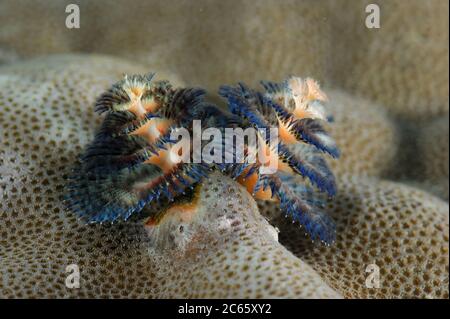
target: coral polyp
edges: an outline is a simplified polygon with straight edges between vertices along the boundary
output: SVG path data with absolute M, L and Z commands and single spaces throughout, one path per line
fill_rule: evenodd
M 304 227 L 313 240 L 319 240 L 327 244 L 334 241 L 335 229 L 333 221 L 321 210 L 322 202 L 314 188 L 333 197 L 336 193 L 335 179 L 321 154 L 327 153 L 333 157 L 339 157 L 338 147 L 322 126 L 329 118 L 323 103 L 328 100 L 314 80 L 291 77 L 283 83 L 262 82 L 265 92 L 256 91 L 243 84 L 220 87 L 219 94 L 227 101 L 229 112 L 222 111 L 219 107 L 205 101 L 205 91 L 198 88 L 176 88 L 166 81 L 154 81 L 151 74 L 128 76 L 115 84 L 97 99 L 95 111 L 107 114 L 93 141 L 88 146 L 74 170 L 69 182 L 67 199 L 68 207 L 90 222 L 109 222 L 124 220 L 144 211 L 151 216 L 152 224 L 162 219 L 161 214 L 168 210 L 163 208 L 192 198 L 193 188 L 213 171 L 218 171 L 242 184 L 256 199 L 277 201 L 281 210 Z M 256 144 L 244 139 L 237 145 L 226 133 L 228 129 L 237 130 L 255 130 Z M 199 144 L 195 142 L 197 124 L 203 132 L 214 130 L 213 141 L 201 139 Z M 306 179 L 300 188 L 298 175 Z M 195 139 L 177 139 L 187 134 Z M 278 139 L 273 137 L 273 129 L 276 129 Z M 195 160 L 197 153 L 202 152 L 199 160 Z M 269 173 L 263 169 L 275 168 Z

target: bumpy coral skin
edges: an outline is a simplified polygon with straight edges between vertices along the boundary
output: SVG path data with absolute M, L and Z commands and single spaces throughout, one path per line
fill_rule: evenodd
M 422 191 L 399 184 L 365 177 L 342 176 L 339 181 L 340 192 L 334 201 L 328 204 L 324 210 L 335 219 L 337 226 L 337 244 L 327 249 L 313 245 L 298 232 L 298 228 L 279 218 L 274 212 L 275 208 L 266 202 L 260 202 L 259 206 L 262 213 L 270 218 L 271 222 L 280 228 L 279 241 L 301 259 L 305 261 L 321 274 L 327 283 L 347 298 L 449 298 L 449 208 L 448 204 Z M 366 280 L 370 272 L 369 264 L 378 265 L 380 273 L 380 288 L 370 288 L 366 287 Z
M 66 3 L 62 2 L 30 1 L 26 0 L 21 2 L 3 1 L 0 4 L 0 19 L 1 23 L 0 34 L 0 47 L 9 49 L 8 51 L 16 52 L 18 56 L 26 57 L 35 56 L 52 53 L 60 53 L 69 52 L 74 43 L 71 40 L 71 29 L 65 28 L 64 21 L 64 17 L 58 14 L 64 14 Z M 28 22 L 22 24 L 18 21 Z M 36 28 L 37 24 L 41 27 Z M 33 36 L 28 35 L 33 34 Z
M 330 133 L 339 143 L 339 147 L 341 151 L 341 155 L 338 161 L 328 161 L 331 168 L 338 178 L 341 175 L 360 175 L 391 178 L 393 168 L 397 165 L 399 153 L 405 151 L 400 145 L 399 131 L 391 117 L 383 106 L 361 97 L 356 97 L 342 90 L 336 89 L 325 89 L 331 102 L 328 109 L 334 120 L 331 125 L 326 126 Z
M 338 242 L 330 248 L 311 245 L 309 237 L 298 238 L 303 232 L 295 225 L 281 228 L 280 241 L 308 252 L 296 259 L 273 240 L 273 230 L 259 217 L 261 227 L 249 227 L 236 243 L 223 246 L 227 253 L 214 252 L 209 261 L 180 274 L 180 269 L 157 263 L 148 255 L 149 240 L 142 228 L 142 222 L 131 221 L 125 225 L 86 225 L 65 211 L 61 201 L 65 180 L 73 161 L 93 135 L 95 127 L 101 124 L 92 109 L 96 96 L 125 73 L 144 73 L 147 69 L 117 58 L 72 55 L 41 58 L 0 68 L 0 90 L 1 178 L 7 177 L 9 187 L 0 203 L 0 267 L 3 279 L 0 283 L 0 297 L 137 297 L 141 298 L 222 296 L 233 297 L 336 297 L 343 295 L 348 298 L 421 296 L 430 297 L 448 297 L 448 218 L 438 217 L 448 213 L 448 204 L 401 184 L 347 177 L 338 174 L 339 195 L 326 212 L 336 219 L 339 231 Z M 372 243 L 372 236 L 380 230 L 391 233 L 385 248 L 376 252 L 376 263 L 385 260 L 387 274 L 381 274 L 382 288 L 368 291 L 363 284 L 367 262 L 373 258 L 364 250 L 382 242 L 382 238 Z M 369 157 L 363 156 L 364 162 L 358 161 L 358 153 L 365 148 L 347 148 L 360 134 L 340 134 L 356 117 L 345 115 L 349 120 L 341 123 L 337 117 L 330 129 L 343 149 L 341 159 L 330 165 L 338 164 L 350 157 L 355 165 L 364 168 Z M 65 266 L 76 262 L 81 268 L 81 289 L 66 289 L 65 284 Z M 240 213 L 235 216 L 259 215 L 248 210 L 252 198 L 242 189 L 242 201 L 236 208 Z M 432 260 L 432 267 L 418 274 L 410 271 L 408 258 L 415 258 L 414 265 Z M 239 269 L 230 275 L 242 281 L 243 285 L 226 285 L 223 274 L 231 269 Z M 408 254 L 404 267 L 391 255 L 391 251 L 404 251 Z M 214 201 L 227 193 L 221 188 L 211 189 L 210 200 Z M 204 267 L 217 275 L 217 285 L 203 275 Z M 380 116 L 371 134 L 375 136 L 378 129 L 385 131 L 382 125 L 384 117 Z M 253 239 L 263 237 L 269 245 L 254 246 Z M 381 143 L 372 145 L 374 154 L 378 154 L 375 149 L 386 150 Z M 354 109 L 342 108 L 342 113 L 354 113 Z M 210 184 L 216 186 L 226 182 L 212 180 Z M 168 73 L 160 77 L 172 79 L 175 75 Z M 338 101 L 331 91 L 330 101 Z M 391 284 L 387 276 L 392 273 L 394 277 Z M 269 289 L 264 283 L 274 283 Z M 380 158 L 375 162 L 386 165 Z M 371 171 L 378 174 L 374 164 Z M 292 241 L 285 240 L 292 233 Z M 252 254 L 250 258 L 240 253 Z M 251 289 L 241 288 L 251 284 Z M 349 228 L 355 220 L 358 224 Z M 290 258 L 278 258 L 279 254 Z
M 64 14 L 66 2 L 50 2 L 43 0 L 24 1 L 4 0 L 0 5 L 0 46 L 5 46 L 25 57 L 34 57 L 42 54 L 76 52 L 93 52 L 116 55 L 146 64 L 149 70 L 165 69 L 177 74 L 189 84 L 206 86 L 209 91 L 215 91 L 219 85 L 240 80 L 252 84 L 255 79 L 271 79 L 280 80 L 288 74 L 307 74 L 321 80 L 325 79 L 327 68 L 326 60 L 330 49 L 328 35 L 329 26 L 325 21 L 327 9 L 322 1 L 298 1 L 294 0 L 249 2 L 245 0 L 215 1 L 207 0 L 197 0 L 194 5 L 188 1 L 171 0 L 163 2 L 156 0 L 135 1 L 117 0 L 113 5 L 107 0 L 92 1 L 78 0 L 82 16 L 80 29 L 69 29 L 64 26 Z M 124 23 L 123 11 L 140 23 Z M 214 72 L 210 71 L 219 65 L 226 66 Z M 17 16 L 24 17 L 19 22 Z M 109 8 L 106 15 L 105 8 Z
M 419 0 L 404 1 L 400 0 L 379 1 L 381 20 L 380 29 L 367 29 L 364 24 L 367 14 L 365 10 L 366 6 L 374 1 L 367 0 L 357 1 L 352 0 L 336 1 L 329 1 L 332 14 L 330 18 L 332 34 L 331 76 L 333 83 L 352 93 L 364 96 L 384 105 L 394 115 L 400 118 L 421 122 L 449 112 L 448 96 L 449 40 L 449 2 L 440 0 L 423 1 Z
M 99 56 L 65 56 L 39 59 L 18 65 L 0 68 L 0 104 L 2 179 L 7 178 L 8 192 L 1 192 L 0 211 L 0 266 L 1 272 L 0 297 L 101 297 L 150 298 L 173 297 L 275 297 L 336 298 L 341 296 L 328 287 L 311 268 L 299 260 L 276 242 L 273 228 L 260 216 L 247 191 L 233 182 L 215 179 L 208 184 L 210 190 L 202 193 L 202 216 L 211 216 L 210 221 L 219 220 L 213 214 L 221 212 L 239 222 L 231 224 L 223 237 L 227 239 L 213 250 L 206 251 L 202 262 L 193 260 L 182 267 L 174 267 L 175 259 L 167 254 L 153 255 L 148 252 L 152 244 L 142 226 L 142 221 L 131 221 L 125 225 L 87 225 L 66 212 L 61 200 L 64 192 L 65 177 L 69 174 L 72 163 L 94 133 L 94 129 L 99 123 L 93 115 L 92 107 L 99 91 L 104 91 L 124 72 L 144 72 L 140 67 L 119 59 Z M 68 289 L 65 285 L 66 276 L 65 267 L 75 262 L 81 269 L 81 289 Z M 228 198 L 213 210 L 212 205 L 217 203 L 219 186 L 227 189 L 229 194 L 241 199 L 233 206 Z M 211 276 L 205 276 L 205 268 Z M 161 262 L 163 257 L 168 263 Z M 222 237 L 218 232 L 216 238 Z
M 244 297 L 262 298 L 266 297 L 331 298 L 340 298 L 341 296 L 326 285 L 311 268 L 279 245 L 277 241 L 277 231 L 261 216 L 253 199 L 244 187 L 239 186 L 232 180 L 220 174 L 214 173 L 200 185 L 198 203 L 188 219 L 185 212 L 177 207 L 168 212 L 157 225 L 150 224 L 146 226 L 151 238 L 155 239 L 149 250 L 150 256 L 164 264 L 171 264 L 182 271 L 176 290 L 180 296 L 217 298 Z M 206 288 L 208 293 L 202 292 Z
M 94 1 L 78 0 L 83 17 L 81 29 L 65 29 L 63 15 L 66 3 L 41 0 L 26 1 L 4 0 L 0 5 L 0 46 L 23 57 L 33 57 L 42 54 L 72 52 L 98 52 L 122 56 L 145 63 L 149 69 L 158 71 L 160 67 L 178 74 L 191 84 L 207 83 L 207 90 L 215 90 L 219 85 L 240 80 L 248 83 L 263 78 L 280 80 L 287 74 L 305 74 L 342 88 L 353 94 L 359 94 L 385 105 L 392 113 L 404 118 L 419 120 L 448 112 L 448 0 L 390 0 L 380 2 L 381 16 L 381 29 L 367 29 L 364 24 L 367 15 L 365 8 L 372 0 L 282 0 L 261 0 L 257 1 L 235 0 L 223 1 L 197 0 L 195 5 L 187 1 L 137 1 L 117 0 L 112 7 L 108 0 Z M 139 23 L 121 23 L 125 11 Z M 104 7 L 110 7 L 106 15 Z M 19 22 L 17 16 L 24 17 Z

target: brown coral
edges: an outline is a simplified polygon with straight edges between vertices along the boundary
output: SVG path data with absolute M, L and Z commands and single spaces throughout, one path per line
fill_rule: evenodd
M 194 5 L 189 1 L 136 1 L 131 3 L 125 0 L 114 1 L 77 1 L 81 15 L 80 29 L 67 29 L 64 24 L 65 2 L 52 3 L 40 0 L 30 1 L 3 1 L 0 11 L 0 46 L 5 45 L 26 58 L 46 53 L 91 52 L 117 55 L 142 62 L 152 69 L 159 67 L 173 72 L 191 84 L 201 84 L 214 91 L 220 84 L 241 80 L 252 83 L 257 79 L 266 79 L 280 80 L 290 73 L 311 75 L 323 80 L 327 71 L 325 62 L 329 48 L 327 39 L 329 26 L 324 20 L 327 9 L 318 1 L 300 1 L 288 0 L 277 2 L 264 0 L 255 2 L 240 0 L 221 1 L 197 0 Z M 16 23 L 16 16 L 20 16 L 29 23 Z M 124 17 L 124 12 L 135 21 L 140 23 L 130 23 L 129 19 Z M 224 65 L 220 70 L 210 71 L 218 65 Z M 287 52 L 296 52 L 292 56 Z
M 448 112 L 448 0 L 411 0 L 407 2 L 400 0 L 384 1 L 380 3 L 381 29 L 367 29 L 364 22 L 367 15 L 365 9 L 370 0 L 320 0 L 286 1 L 267 0 L 252 2 L 241 0 L 225 1 L 199 0 L 193 5 L 188 1 L 136 1 L 131 4 L 127 1 L 78 1 L 82 18 L 81 29 L 67 29 L 64 25 L 65 2 L 52 3 L 40 0 L 18 2 L 11 0 L 0 3 L 0 47 L 21 57 L 31 57 L 42 54 L 76 52 L 93 52 L 119 55 L 143 62 L 153 69 L 157 66 L 176 73 L 184 80 L 196 84 L 206 84 L 210 90 L 221 84 L 241 80 L 249 82 L 264 78 L 278 80 L 290 73 L 330 81 L 336 86 L 383 104 L 394 114 L 402 118 L 416 120 L 428 119 Z M 129 23 L 123 16 L 124 12 L 140 23 Z M 23 17 L 23 23 L 17 21 L 17 16 Z M 217 70 L 216 65 L 224 66 Z M 105 6 L 109 9 L 105 15 Z
M 170 251 L 155 249 L 155 243 L 144 232 L 141 221 L 111 226 L 85 225 L 64 210 L 60 198 L 63 188 L 64 176 L 74 158 L 92 134 L 97 122 L 90 112 L 95 96 L 120 76 L 115 70 L 138 72 L 140 67 L 118 60 L 99 56 L 84 57 L 64 56 L 36 60 L 0 69 L 2 142 L 2 203 L 0 223 L 2 233 L 1 266 L 6 278 L 1 289 L 2 296 L 159 297 L 338 297 L 342 294 L 347 297 L 448 297 L 444 284 L 448 279 L 448 205 L 421 192 L 397 184 L 345 177 L 340 178 L 340 196 L 327 208 L 338 223 L 338 242 L 331 248 L 312 245 L 296 227 L 281 225 L 280 241 L 301 259 L 296 258 L 276 242 L 276 231 L 258 215 L 253 201 L 243 189 L 228 180 L 214 177 L 205 184 L 197 214 L 200 218 L 192 224 L 183 224 L 183 232 Z M 366 264 L 374 262 L 380 266 L 383 285 L 379 290 L 367 290 L 363 284 Z M 65 288 L 65 266 L 74 263 L 80 265 L 82 282 L 79 291 Z M 336 127 L 351 122 L 339 103 L 347 104 L 352 99 L 343 93 L 333 93 L 337 102 Z M 159 259 L 174 262 L 182 262 L 190 259 L 186 272 L 175 272 L 155 260 Z M 339 135 L 344 146 L 355 135 Z M 414 266 L 418 273 L 411 272 L 410 268 L 400 266 L 407 263 Z M 194 242 L 183 234 L 198 234 Z M 217 202 L 218 194 L 230 196 Z M 214 222 L 222 229 L 215 233 Z M 270 214 L 276 217 L 276 210 L 271 209 Z M 375 124 L 374 132 L 382 131 Z M 173 227 L 171 231 L 179 231 L 180 227 Z M 196 289 L 182 289 L 188 285 Z M 222 274 L 228 274 L 224 282 Z M 185 241 L 187 245 L 176 244 Z
M 327 90 L 330 100 L 327 107 L 334 118 L 334 122 L 329 127 L 330 134 L 337 142 L 342 154 L 339 160 L 330 161 L 331 166 L 337 175 L 348 174 L 374 176 L 384 176 L 390 169 L 398 151 L 399 145 L 399 141 L 395 124 L 390 118 L 385 110 L 382 106 L 362 98 L 356 97 L 341 90 Z
M 449 298 L 449 208 L 448 204 L 424 192 L 395 183 L 364 178 L 347 176 L 341 178 L 339 182 L 340 192 L 336 199 L 330 202 L 326 210 L 337 222 L 337 237 L 336 244 L 329 248 L 314 245 L 300 232 L 299 228 L 276 214 L 273 206 L 266 203 L 259 203 L 261 211 L 280 227 L 279 241 L 301 259 L 313 267 L 325 280 L 329 285 L 348 298 Z M 365 286 L 373 263 L 379 270 L 380 286 L 372 288 Z
M 139 67 L 120 60 L 98 56 L 84 57 L 64 56 L 36 60 L 0 69 L 0 114 L 2 149 L 2 197 L 0 215 L 0 266 L 4 279 L 0 287 L 0 296 L 7 297 L 256 297 L 340 297 L 308 265 L 296 258 L 276 242 L 276 233 L 258 213 L 256 206 L 244 189 L 230 181 L 214 178 L 205 184 L 199 206 L 200 223 L 185 225 L 185 229 L 194 228 L 194 232 L 207 221 L 211 223 L 222 221 L 217 229 L 209 225 L 210 235 L 185 252 L 176 247 L 168 251 L 150 248 L 155 246 L 145 233 L 142 221 L 110 226 L 87 225 L 77 220 L 73 214 L 65 210 L 61 199 L 66 176 L 74 160 L 93 133 L 97 123 L 92 108 L 96 95 L 121 76 L 115 70 L 137 72 Z M 81 288 L 72 290 L 65 287 L 65 267 L 76 263 L 81 271 Z M 217 202 L 217 193 L 225 193 L 225 188 L 229 197 Z M 199 257 L 191 251 L 199 251 Z M 183 257 L 176 255 L 180 250 Z
M 52 4 L 40 1 L 1 1 L 0 6 L 0 139 L 0 233 L 0 264 L 3 280 L 0 286 L 0 296 L 31 297 L 270 297 L 448 297 L 448 203 L 404 185 L 356 176 L 361 175 L 402 180 L 448 199 L 448 120 L 433 119 L 448 113 L 448 1 L 381 1 L 381 30 L 369 30 L 364 27 L 366 1 L 282 1 L 198 1 L 194 6 L 189 2 L 116 2 L 105 15 L 103 2 L 80 1 L 83 28 L 73 31 L 64 27 L 64 3 Z M 281 228 L 280 240 L 294 255 L 275 242 L 273 229 L 257 214 L 251 198 L 228 180 L 211 179 L 207 183 L 219 187 L 204 191 L 198 216 L 212 217 L 216 213 L 237 224 L 224 233 L 224 241 L 214 243 L 222 250 L 201 252 L 186 271 L 175 273 L 155 261 L 155 251 L 140 221 L 111 226 L 86 226 L 64 211 L 60 202 L 65 173 L 93 133 L 100 119 L 91 114 L 94 98 L 124 73 L 144 73 L 157 70 L 159 77 L 176 82 L 196 83 L 215 91 L 219 84 L 241 80 L 278 79 L 292 73 L 319 78 L 323 85 L 341 88 L 330 92 L 330 109 L 336 119 L 330 128 L 343 152 L 342 159 L 331 163 L 338 176 L 340 191 L 336 201 L 326 208 L 338 223 L 338 242 L 331 248 L 312 245 L 298 228 L 278 221 L 277 210 L 267 212 Z M 145 62 L 146 68 L 119 59 L 100 56 L 52 56 L 6 66 L 22 57 L 74 51 L 111 53 Z M 66 265 L 77 262 L 81 269 L 81 289 L 71 291 L 64 286 Z M 367 266 L 373 262 L 380 267 L 380 289 L 368 289 L 365 285 Z M 211 198 L 222 196 L 231 188 L 244 204 L 222 203 L 210 212 Z M 124 6 L 139 24 L 123 22 Z M 174 263 L 174 255 L 163 253 L 156 257 Z M 197 222 L 182 229 L 199 231 L 201 224 Z M 216 281 L 219 274 L 230 278 Z M 392 122 L 391 114 L 403 122 Z
M 332 44 L 333 50 L 331 67 L 331 78 L 335 84 L 353 93 L 357 93 L 383 104 L 394 114 L 401 118 L 419 121 L 447 113 L 449 108 L 448 97 L 448 74 L 449 63 L 448 52 L 449 46 L 448 23 L 449 1 L 435 0 L 426 1 L 416 0 L 407 1 L 397 0 L 383 1 L 379 3 L 380 11 L 380 29 L 368 29 L 365 25 L 366 14 L 365 7 L 374 1 L 364 0 L 329 1 L 333 14 L 330 20 L 332 27 Z

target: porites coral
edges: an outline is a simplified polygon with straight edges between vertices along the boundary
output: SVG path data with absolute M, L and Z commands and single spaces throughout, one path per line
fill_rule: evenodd
M 122 76 L 122 72 L 144 73 L 141 67 L 119 59 L 97 56 L 54 56 L 0 68 L 0 86 L 2 158 L 16 158 L 8 162 L 8 178 L 12 178 L 11 188 L 1 202 L 0 219 L 0 258 L 3 280 L 0 287 L 0 294 L 5 297 L 230 297 L 341 297 L 448 297 L 448 204 L 422 192 L 400 184 L 341 175 L 338 179 L 340 191 L 335 203 L 328 206 L 327 211 L 338 221 L 339 233 L 338 242 L 331 248 L 313 246 L 307 238 L 300 238 L 297 225 L 281 226 L 280 240 L 297 258 L 276 242 L 273 228 L 259 216 L 251 199 L 244 190 L 228 180 L 210 180 L 210 190 L 203 193 L 202 209 L 225 211 L 224 216 L 239 216 L 234 235 L 225 236 L 224 254 L 212 253 L 201 262 L 194 262 L 187 273 L 168 273 L 167 265 L 156 264 L 148 252 L 152 244 L 142 226 L 142 221 L 133 221 L 126 225 L 85 225 L 63 209 L 61 198 L 65 176 L 71 163 L 91 137 L 99 123 L 92 115 L 95 97 Z M 382 288 L 369 290 L 364 286 L 365 266 L 373 262 L 380 266 Z M 81 270 L 81 289 L 69 290 L 65 285 L 65 266 L 77 263 Z M 214 208 L 212 201 L 226 193 L 223 188 L 232 190 L 242 198 L 237 203 L 225 202 Z M 230 273 L 232 285 L 214 283 L 214 272 Z M 343 134 L 337 139 L 341 144 L 350 143 Z M 246 262 L 241 255 L 251 253 L 251 262 Z M 194 284 L 195 291 L 182 288 Z M 204 276 L 204 266 L 212 269 Z M 412 264 L 419 273 L 408 270 Z M 278 211 L 273 209 L 269 212 L 274 216 Z M 241 280 L 250 286 L 239 285 Z M 249 273 L 240 272 L 244 267 Z
M 1 154 L 16 158 L 8 163 L 8 177 L 11 183 L 9 191 L 5 193 L 0 205 L 0 267 L 3 279 L 0 285 L 0 296 L 5 297 L 139 297 L 143 298 L 174 297 L 341 297 L 308 266 L 277 243 L 274 231 L 259 214 L 255 205 L 245 190 L 230 180 L 212 179 L 206 187 L 209 191 L 202 192 L 201 214 L 224 214 L 225 235 L 219 231 L 213 235 L 224 240 L 208 248 L 209 241 L 201 243 L 207 250 L 200 260 L 190 259 L 186 267 L 174 267 L 175 258 L 165 252 L 156 256 L 148 249 L 154 245 L 144 230 L 142 220 L 110 226 L 102 225 L 86 225 L 64 209 L 62 201 L 63 186 L 71 165 L 99 124 L 91 114 L 96 96 L 122 75 L 118 72 L 143 73 L 139 66 L 117 59 L 98 56 L 64 56 L 39 59 L 0 69 L 0 89 Z M 64 284 L 67 274 L 64 267 L 77 263 L 81 272 L 80 289 L 69 290 Z M 219 206 L 215 199 L 224 192 L 223 187 L 234 194 L 238 201 L 224 200 Z M 170 262 L 161 263 L 162 259 Z M 182 258 L 178 263 L 184 264 Z
M 334 201 L 329 203 L 325 211 L 335 219 L 338 233 L 336 244 L 328 249 L 313 245 L 298 232 L 298 226 L 292 224 L 279 217 L 269 203 L 259 203 L 260 210 L 280 229 L 279 240 L 298 257 L 309 264 L 321 275 L 328 284 L 347 298 L 449 298 L 449 207 L 447 203 L 425 192 L 397 183 L 382 181 L 375 178 L 342 176 L 339 181 L 340 192 Z M 369 275 L 378 270 L 379 287 L 373 286 L 376 282 L 371 281 Z

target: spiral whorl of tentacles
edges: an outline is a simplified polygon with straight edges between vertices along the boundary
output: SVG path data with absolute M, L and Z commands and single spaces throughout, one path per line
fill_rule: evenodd
M 282 211 L 304 227 L 313 240 L 318 239 L 325 243 L 334 242 L 335 232 L 333 221 L 320 210 L 321 203 L 311 185 L 331 196 L 336 193 L 335 180 L 321 153 L 337 157 L 339 153 L 334 141 L 327 135 L 321 124 L 328 118 L 322 103 L 327 99 L 314 80 L 292 77 L 281 84 L 262 82 L 266 93 L 257 92 L 240 83 L 237 87 L 222 86 L 219 93 L 227 100 L 230 113 L 226 113 L 204 100 L 205 91 L 197 88 L 175 88 L 166 81 L 154 81 L 153 74 L 144 76 L 130 76 L 115 84 L 96 101 L 96 112 L 107 114 L 101 127 L 76 166 L 68 183 L 67 203 L 70 209 L 91 222 L 102 222 L 128 219 L 132 215 L 153 207 L 154 215 L 158 214 L 156 207 L 187 196 L 212 170 L 217 170 L 237 180 L 257 199 L 278 201 Z M 186 154 L 180 157 L 180 141 L 171 138 L 178 130 L 183 129 L 194 135 L 193 120 L 201 120 L 201 129 L 216 128 L 223 132 L 225 128 L 255 128 L 265 151 L 267 161 L 261 162 L 259 158 L 254 162 L 248 160 L 248 155 L 256 150 L 248 144 L 243 145 L 244 152 L 238 156 L 234 148 L 226 147 L 227 139 L 223 138 L 213 143 L 202 141 L 200 147 L 208 143 L 221 150 L 221 162 L 186 160 Z M 278 161 L 278 168 L 275 174 L 262 174 L 260 168 L 274 160 Z M 278 128 L 280 140 L 274 146 L 268 131 L 274 127 Z M 310 181 L 299 185 L 294 175 L 300 175 Z M 191 140 L 188 146 L 190 160 L 195 151 Z M 223 160 L 232 152 L 233 163 Z
M 219 94 L 227 99 L 230 111 L 243 120 L 245 125 L 249 125 L 266 131 L 271 127 L 277 127 L 280 140 L 276 148 L 275 155 L 279 161 L 277 174 L 259 175 L 251 170 L 243 177 L 251 179 L 243 181 L 249 191 L 255 194 L 256 199 L 265 199 L 274 198 L 279 201 L 280 209 L 295 221 L 299 221 L 309 234 L 313 240 L 318 239 L 326 243 L 334 242 L 335 235 L 335 226 L 330 217 L 320 210 L 322 202 L 312 188 L 305 184 L 299 186 L 295 176 L 299 174 L 308 180 L 315 187 L 331 196 L 336 195 L 336 186 L 334 177 L 327 165 L 321 153 L 327 153 L 333 157 L 339 157 L 339 151 L 334 141 L 325 131 L 321 123 L 330 120 L 322 103 L 328 100 L 314 80 L 308 78 L 304 80 L 297 77 L 290 77 L 284 83 L 261 82 L 266 93 L 255 91 L 240 83 L 236 87 L 224 86 L 220 88 Z M 266 136 L 265 141 L 270 153 L 274 151 L 270 144 L 270 140 Z

